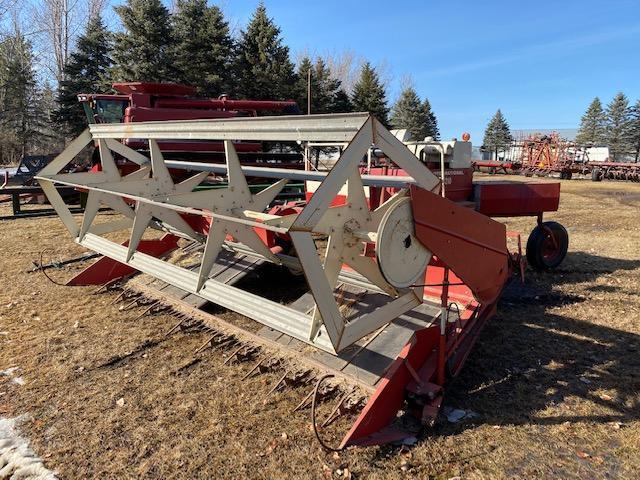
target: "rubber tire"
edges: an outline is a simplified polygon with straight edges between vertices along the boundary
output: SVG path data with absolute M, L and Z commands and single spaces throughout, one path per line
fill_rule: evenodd
M 591 177 L 592 181 L 597 182 L 603 181 L 602 180 L 602 173 L 599 168 L 594 168 L 591 172 Z
M 569 244 L 569 239 L 567 230 L 560 224 L 556 222 L 551 221 L 541 224 L 550 229 L 559 244 L 559 248 L 557 254 L 551 258 L 545 258 L 543 254 L 543 250 L 546 239 L 547 241 L 545 230 L 539 225 L 533 229 L 528 239 L 526 249 L 526 253 L 528 264 L 536 270 L 551 270 L 557 268 L 562 262 L 566 256 Z

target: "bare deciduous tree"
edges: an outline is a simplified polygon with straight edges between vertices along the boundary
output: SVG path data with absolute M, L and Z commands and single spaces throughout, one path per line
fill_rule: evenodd
M 17 2 L 17 0 L 0 0 L 0 22 L 4 22 L 5 21 L 5 17 L 12 9 Z
M 4 38 L 7 33 L 8 24 L 10 23 L 10 18 L 15 16 L 15 8 L 18 0 L 0 0 L 0 38 Z
M 346 51 L 328 54 L 323 57 L 333 77 L 341 81 L 342 86 L 347 93 L 351 93 L 354 85 L 357 81 L 363 64 L 365 63 L 365 58 L 357 54 L 352 50 L 344 50 Z
M 42 41 L 44 45 L 43 51 L 51 52 L 51 56 L 46 59 L 45 65 L 59 84 L 64 78 L 64 70 L 75 39 L 79 31 L 86 22 L 80 20 L 84 16 L 83 5 L 80 0 L 41 0 L 40 5 L 36 7 L 36 17 L 42 28 Z
M 108 3 L 108 0 L 88 0 L 87 5 L 87 22 L 92 18 L 99 14 L 103 12 Z
M 351 50 L 345 50 L 341 52 L 335 52 L 327 54 L 322 57 L 331 72 L 332 77 L 341 81 L 342 86 L 347 93 L 351 94 L 352 90 L 360 75 L 362 68 L 366 61 L 365 57 Z M 387 60 L 383 60 L 373 65 L 383 86 L 388 89 L 389 85 L 393 79 L 389 62 Z

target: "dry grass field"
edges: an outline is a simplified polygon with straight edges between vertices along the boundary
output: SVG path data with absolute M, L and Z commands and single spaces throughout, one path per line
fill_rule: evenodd
M 308 389 L 290 389 L 262 400 L 279 374 L 272 373 L 241 381 L 252 364 L 223 365 L 224 357 L 220 352 L 204 352 L 199 363 L 180 371 L 207 336 L 203 333 L 180 333 L 164 338 L 176 319 L 163 314 L 136 319 L 142 309 L 122 311 L 112 303 L 118 293 L 91 295 L 94 288 L 54 286 L 40 273 L 27 273 L 44 248 L 51 249 L 44 257 L 63 258 L 82 253 L 82 249 L 74 245 L 57 218 L 0 221 L 0 371 L 14 366 L 25 383 L 19 386 L 8 376 L 0 376 L 0 417 L 28 416 L 22 427 L 34 449 L 61 478 L 431 478 L 435 479 L 532 478 L 639 478 L 640 465 L 640 184 L 564 180 L 560 212 L 548 216 L 564 224 L 570 232 L 570 251 L 562 267 L 554 273 L 527 272 L 525 285 L 514 280 L 503 295 L 498 314 L 483 332 L 461 375 L 449 386 L 444 405 L 476 412 L 476 417 L 455 424 L 442 419 L 432 430 L 424 430 L 413 447 L 376 447 L 325 454 L 310 431 L 308 411 L 291 414 Z M 508 221 L 508 228 L 528 234 L 535 220 Z M 82 264 L 50 272 L 53 278 L 66 281 Z

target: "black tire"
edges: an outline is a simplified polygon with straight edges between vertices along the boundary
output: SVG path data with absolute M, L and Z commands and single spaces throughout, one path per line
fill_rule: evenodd
M 565 179 L 567 180 L 571 180 L 572 178 L 572 172 L 570 171 L 566 171 L 565 174 Z
M 591 175 L 592 181 L 597 182 L 603 181 L 602 180 L 602 173 L 599 168 L 595 168 L 591 171 Z
M 536 270 L 549 270 L 557 268 L 562 262 L 566 256 L 569 244 L 568 232 L 562 225 L 556 222 L 549 221 L 535 227 L 532 231 L 527 242 L 526 251 L 527 260 L 529 265 Z M 554 243 L 549 234 L 552 234 L 556 242 Z

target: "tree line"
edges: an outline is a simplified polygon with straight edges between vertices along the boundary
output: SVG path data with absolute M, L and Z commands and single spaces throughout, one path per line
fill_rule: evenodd
M 50 143 L 55 143 L 56 134 L 53 125 L 53 117 L 55 109 L 55 91 L 48 82 L 38 83 L 34 66 L 34 56 L 31 43 L 17 27 L 14 34 L 0 41 L 0 164 L 13 164 L 26 153 L 38 153 L 47 149 Z
M 111 32 L 100 14 L 105 0 L 88 0 L 85 26 L 73 44 L 64 40 L 70 33 L 71 12 L 63 9 L 69 2 L 42 0 L 43 4 L 43 23 L 47 14 L 58 19 L 48 30 L 52 54 L 49 69 L 55 80 L 55 87 L 46 81 L 39 81 L 33 43 L 17 26 L 0 41 L 0 163 L 14 163 L 23 155 L 29 153 L 49 153 L 86 128 L 86 118 L 77 98 L 77 93 L 110 93 L 112 83 L 129 81 L 182 83 L 195 87 L 199 96 L 214 97 L 224 94 L 237 98 L 286 100 L 295 99 L 304 114 L 307 110 L 307 87 L 311 85 L 310 113 L 370 112 L 390 128 L 407 128 L 415 139 L 439 138 L 437 119 L 427 98 L 421 99 L 413 87 L 406 86 L 393 106 L 389 109 L 386 88 L 375 66 L 368 62 L 363 63 L 356 80 L 350 88 L 329 59 L 304 55 L 295 65 L 279 28 L 262 3 L 258 5 L 245 28 L 234 37 L 221 9 L 202 0 L 176 0 L 173 13 L 159 0 L 129 0 L 114 8 L 121 27 Z
M 618 92 L 605 109 L 600 99 L 595 97 L 582 117 L 577 137 L 575 142 L 587 146 L 608 146 L 611 157 L 617 160 L 624 155 L 633 155 L 637 163 L 640 156 L 640 100 L 631 106 L 628 99 L 624 93 Z
M 593 100 L 582 117 L 575 141 L 578 145 L 585 147 L 602 146 L 608 146 L 610 157 L 617 161 L 622 160 L 626 156 L 632 156 L 637 163 L 640 159 L 640 100 L 631 106 L 625 93 L 619 92 L 605 108 L 598 96 Z M 507 122 L 499 109 L 486 127 L 483 145 L 485 150 L 492 152 L 497 156 L 498 152 L 508 149 L 513 139 Z

